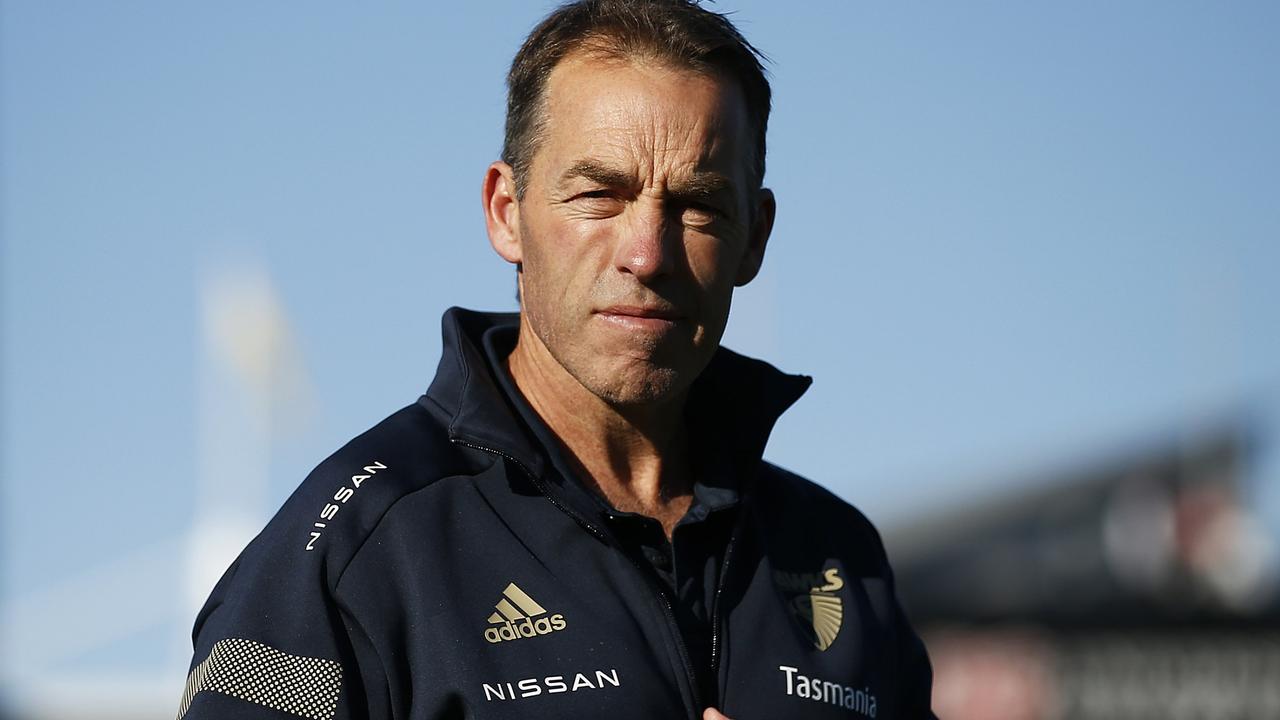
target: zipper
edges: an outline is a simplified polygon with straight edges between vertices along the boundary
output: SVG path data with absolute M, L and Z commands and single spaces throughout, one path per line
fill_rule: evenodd
M 711 667 L 718 680 L 720 644 L 720 627 L 719 614 L 720 600 L 729 570 L 736 533 L 734 533 L 730 538 L 726 546 L 725 555 L 721 568 L 712 605 L 712 628 Z
M 665 593 L 655 583 L 648 570 L 623 550 L 618 549 L 632 561 L 637 571 L 659 600 L 667 623 L 668 630 L 674 639 L 674 643 L 688 682 L 695 707 L 693 713 L 693 717 L 701 718 L 700 710 L 702 702 L 699 685 L 675 617 L 671 602 Z
M 669 632 L 675 639 L 675 644 L 695 706 L 690 717 L 700 718 L 700 698 L 698 684 L 669 599 L 655 584 L 644 568 L 602 531 L 573 510 L 556 499 L 544 482 L 533 473 L 523 462 L 509 454 L 497 449 L 480 445 L 455 437 L 450 437 L 453 443 L 501 457 L 511 462 L 521 469 L 538 490 L 554 506 L 566 514 L 594 536 L 620 552 L 627 557 L 660 601 Z M 717 604 L 723 578 L 723 571 L 713 605 Z M 713 628 L 713 669 L 715 666 L 715 632 Z M 726 550 L 726 567 L 728 554 Z
M 460 445 L 477 450 L 490 453 L 506 459 L 519 467 L 542 495 L 548 499 L 553 505 L 570 517 L 599 540 L 612 544 L 609 538 L 599 529 L 575 511 L 557 500 L 542 480 L 538 477 L 521 461 L 509 454 L 496 449 L 472 443 L 456 437 L 450 437 L 451 442 Z
M 724 559 L 722 563 L 712 604 L 711 671 L 719 688 L 720 681 L 721 629 L 720 613 L 721 597 L 726 584 L 735 544 L 745 525 L 748 509 L 744 501 L 738 508 L 739 517 L 735 521 L 734 528 L 726 545 Z M 724 708 L 726 688 L 721 688 L 719 693 L 718 702 L 720 708 Z

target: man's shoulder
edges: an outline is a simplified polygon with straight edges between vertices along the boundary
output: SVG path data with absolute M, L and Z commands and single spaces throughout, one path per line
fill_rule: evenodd
M 380 474 L 388 493 L 411 491 L 449 474 L 458 463 L 458 448 L 450 441 L 447 419 L 436 412 L 429 402 L 420 401 L 402 408 L 353 438 L 318 464 L 303 481 L 300 490 L 341 480 L 352 474 Z M 373 471 L 363 469 L 365 465 L 373 466 Z
M 762 464 L 762 489 L 772 500 L 782 502 L 789 506 L 809 512 L 828 513 L 870 525 L 870 522 L 860 510 L 822 485 L 799 474 L 764 460 Z
M 449 437 L 447 421 L 430 402 L 419 401 L 396 412 L 346 443 L 316 466 L 288 498 L 259 538 L 258 549 L 269 552 L 284 552 L 322 556 L 335 579 L 347 563 L 391 509 L 405 497 L 435 488 L 446 492 L 480 470 L 476 454 L 454 444 Z
M 883 556 L 883 544 L 879 533 L 869 518 L 856 507 L 818 483 L 791 471 L 768 462 L 763 462 L 761 481 L 758 486 L 758 505 L 768 508 L 768 514 L 779 527 L 820 529 L 822 533 L 855 540 L 861 547 L 870 547 Z

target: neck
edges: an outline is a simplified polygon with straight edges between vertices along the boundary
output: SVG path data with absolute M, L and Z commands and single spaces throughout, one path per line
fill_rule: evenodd
M 508 369 L 519 390 L 560 441 L 584 481 L 618 510 L 637 512 L 660 520 L 669 537 L 692 500 L 684 417 L 685 394 L 659 403 L 622 407 L 612 405 L 590 391 L 560 365 L 522 319 L 517 345 L 507 360 Z

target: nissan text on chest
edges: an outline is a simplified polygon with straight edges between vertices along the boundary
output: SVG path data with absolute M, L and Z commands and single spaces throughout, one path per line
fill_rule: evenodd
M 860 512 L 821 486 L 762 459 L 771 429 L 811 382 L 720 346 L 735 289 L 754 280 L 764 259 L 778 203 L 763 183 L 771 92 L 759 53 L 724 15 L 687 0 L 584 0 L 559 7 L 529 34 L 510 65 L 503 151 L 483 173 L 481 198 L 487 239 L 517 278 L 519 311 L 511 314 L 451 308 L 443 314 L 443 356 L 424 393 L 320 462 L 225 573 L 195 621 L 192 661 L 177 720 L 396 720 L 584 718 L 635 719 L 932 718 L 928 654 L 900 608 L 879 533 Z

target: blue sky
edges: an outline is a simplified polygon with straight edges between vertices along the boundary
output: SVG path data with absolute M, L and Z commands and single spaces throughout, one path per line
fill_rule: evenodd
M 829 486 L 886 526 L 982 499 L 1124 448 L 1188 436 L 1218 418 L 1256 417 L 1269 450 L 1253 471 L 1267 518 L 1280 527 L 1280 136 L 1280 7 L 1272 3 L 780 3 L 718 2 L 771 58 L 775 95 L 767 182 L 779 196 L 779 216 L 762 277 L 739 293 L 725 344 L 816 379 L 810 393 L 778 426 L 768 456 Z M 512 310 L 512 272 L 486 245 L 478 201 L 481 173 L 500 148 L 505 64 L 549 3 L 384 4 L 375 9 L 339 3 L 226 4 L 7 2 L 0 6 L 0 446 L 4 509 L 0 604 L 15 607 L 185 535 L 195 518 L 202 451 L 202 285 L 247 266 L 268 275 L 291 331 L 312 398 L 305 421 L 273 437 L 269 453 L 243 458 L 245 475 L 268 479 L 245 503 L 263 520 L 312 466 L 347 439 L 416 397 L 429 382 L 439 348 L 439 316 L 449 305 Z M 49 660 L 53 672 L 92 674 L 111 663 L 167 674 L 186 661 L 174 640 L 191 619 L 175 619 Z M 180 595 L 181 566 L 138 592 Z M 239 457 L 223 456 L 217 467 L 234 475 Z

